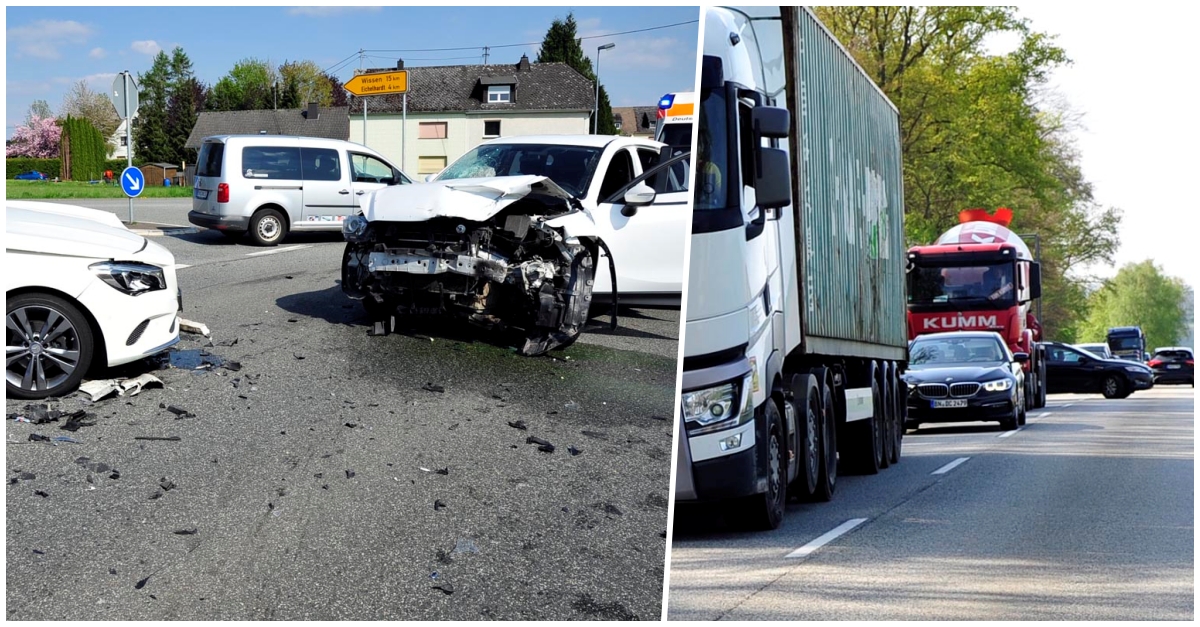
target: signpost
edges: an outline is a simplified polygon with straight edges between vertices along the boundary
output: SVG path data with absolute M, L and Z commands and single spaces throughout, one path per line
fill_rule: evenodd
M 132 120 L 136 115 L 139 105 L 138 90 L 137 85 L 129 71 L 123 71 L 115 78 L 112 88 L 111 99 L 118 115 L 126 123 L 126 140 L 127 168 L 121 173 L 121 186 L 128 198 L 129 207 L 128 211 L 130 224 L 134 222 L 133 204 L 132 199 L 139 195 L 144 187 L 144 178 L 140 170 L 132 167 Z
M 408 82 L 406 69 L 392 72 L 361 74 L 355 76 L 344 84 L 344 88 L 352 94 L 359 97 L 400 93 L 402 96 L 402 150 L 401 167 L 405 168 L 405 146 L 407 119 L 407 92 Z M 366 101 L 364 101 L 364 118 L 363 131 L 364 145 L 366 142 Z

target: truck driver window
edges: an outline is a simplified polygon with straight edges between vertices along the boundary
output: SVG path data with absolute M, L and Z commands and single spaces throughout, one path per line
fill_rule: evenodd
M 695 187 L 695 196 L 694 209 L 698 211 L 723 209 L 733 206 L 729 201 L 726 187 L 728 176 L 728 147 L 727 143 L 725 97 L 723 90 L 718 88 L 712 88 L 701 91 L 701 113 L 698 117 L 697 135 L 697 150 L 698 154 L 696 175 L 698 183 Z

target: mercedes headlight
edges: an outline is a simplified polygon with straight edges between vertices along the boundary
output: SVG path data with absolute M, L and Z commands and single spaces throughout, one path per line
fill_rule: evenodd
M 1013 385 L 1013 380 L 1011 379 L 1005 378 L 983 383 L 983 388 L 987 391 L 995 392 L 1000 391 L 1005 391 L 1011 389 Z
M 344 238 L 348 241 L 359 241 L 365 233 L 369 223 L 363 215 L 354 215 L 343 220 L 343 232 Z
M 160 267 L 152 265 L 134 262 L 98 262 L 88 267 L 103 282 L 123 293 L 134 296 L 167 288 L 164 270 Z
M 748 412 L 752 416 L 753 410 L 750 397 L 742 393 L 750 387 L 750 374 L 741 380 L 682 394 L 682 411 L 684 422 L 689 434 L 694 435 L 736 427 L 743 423 L 742 419 Z

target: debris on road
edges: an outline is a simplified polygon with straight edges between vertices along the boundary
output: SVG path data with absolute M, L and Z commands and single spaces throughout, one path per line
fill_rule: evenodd
M 27 437 L 29 441 L 51 441 L 51 438 L 38 434 L 31 434 Z
M 95 426 L 97 422 L 86 422 L 83 420 L 89 416 L 84 410 L 78 410 L 67 416 L 68 421 L 59 428 L 71 432 L 76 432 L 81 428 Z
M 437 511 L 443 508 L 448 507 L 443 500 L 436 499 L 433 506 L 435 511 Z
M 157 441 L 181 441 L 181 438 L 178 436 L 135 436 L 134 440 Z
M 579 449 L 572 445 L 569 445 L 568 448 L 569 453 L 573 456 L 576 456 L 582 453 L 582 450 Z
M 199 334 L 205 337 L 210 337 L 210 332 L 207 326 L 203 324 L 181 318 L 179 318 L 180 330 L 188 333 Z
M 436 554 L 436 558 L 440 563 L 445 564 L 449 564 L 453 563 L 453 559 L 445 550 L 441 549 L 437 549 Z
M 164 367 L 185 370 L 202 370 L 209 371 L 215 367 L 221 367 L 225 364 L 223 359 L 200 349 L 186 349 L 182 350 L 174 350 L 167 353 Z
M 169 491 L 175 488 L 177 486 L 172 482 L 164 477 L 160 479 L 159 484 L 161 488 L 165 491 Z
M 172 532 L 176 535 L 194 535 L 198 532 L 197 528 L 187 528 L 179 530 Z
M 579 404 L 574 401 L 569 401 L 564 404 L 565 409 L 569 411 L 575 411 L 579 409 Z
M 162 381 L 150 373 L 145 373 L 137 377 L 122 379 L 95 380 L 87 381 L 80 385 L 79 390 L 89 395 L 90 400 L 94 402 L 115 393 L 119 396 L 123 396 L 127 393 L 131 396 L 135 396 L 145 387 L 155 384 L 160 387 L 164 387 Z
M 135 589 L 141 590 L 147 584 L 149 580 L 153 575 L 151 575 L 139 581 L 135 585 Z
M 472 553 L 477 555 L 480 551 L 472 539 L 461 538 L 456 541 L 455 548 L 451 551 L 451 555 Z
M 41 490 L 37 490 L 33 492 L 36 495 L 44 498 L 48 498 L 50 495 L 46 492 Z
M 65 436 L 59 436 L 54 438 L 54 442 L 58 442 L 73 443 L 80 444 L 81 442 L 72 438 Z
M 432 586 L 433 589 L 441 590 L 444 594 L 449 595 L 453 594 L 454 590 L 453 586 L 450 582 L 442 581 Z
M 440 475 L 449 475 L 449 470 L 447 466 L 446 468 L 438 469 L 435 472 Z
M 434 384 L 430 382 L 422 386 L 422 389 L 427 391 L 441 393 L 445 393 L 445 388 L 441 385 Z
M 548 453 L 553 453 L 555 449 L 554 445 L 547 441 L 533 436 L 528 436 L 526 440 L 526 444 L 537 444 L 540 451 Z
M 191 418 L 195 418 L 194 414 L 187 410 L 177 406 L 170 405 L 165 407 L 165 409 L 176 416 L 176 419 Z
M 353 478 L 356 474 L 352 469 L 347 469 L 345 472 L 347 479 Z
M 527 430 L 527 424 L 522 420 L 518 420 L 514 421 L 509 421 L 507 424 L 511 427 L 524 431 Z

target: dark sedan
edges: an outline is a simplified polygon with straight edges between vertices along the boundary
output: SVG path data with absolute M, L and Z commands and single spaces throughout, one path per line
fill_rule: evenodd
M 1186 383 L 1194 386 L 1194 356 L 1191 349 L 1183 347 L 1170 347 L 1157 349 L 1148 364 L 1152 370 L 1155 384 L 1166 383 Z
M 1106 359 L 1082 349 L 1057 342 L 1046 342 L 1047 364 L 1047 388 L 1049 393 L 1102 393 L 1106 398 L 1115 399 L 1126 398 L 1135 391 L 1149 389 L 1154 386 L 1154 378 L 1150 367 L 1142 363 L 1118 359 Z
M 921 423 L 950 422 L 999 421 L 1003 430 L 1012 430 L 1025 423 L 1025 401 L 1024 378 L 1021 364 L 1030 358 L 1024 353 L 1013 354 L 1000 336 L 994 331 L 936 333 L 920 336 L 911 343 L 909 367 L 904 377 L 908 385 L 908 413 L 905 425 L 907 429 L 917 429 Z

